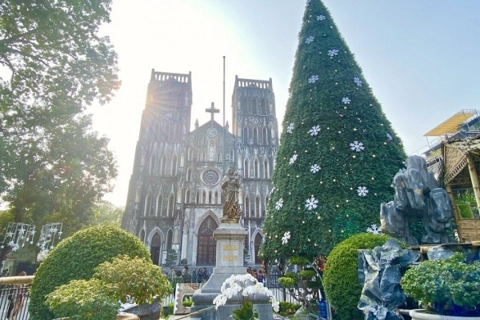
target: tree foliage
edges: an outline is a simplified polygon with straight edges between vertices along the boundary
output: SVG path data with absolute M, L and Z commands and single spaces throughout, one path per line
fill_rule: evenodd
M 117 56 L 108 38 L 100 35 L 99 29 L 102 24 L 110 21 L 111 0 L 80 0 L 31 1 L 7 0 L 0 2 L 0 96 L 0 193 L 10 204 L 16 221 L 39 224 L 48 221 L 63 221 L 67 234 L 87 225 L 92 214 L 92 205 L 111 189 L 110 181 L 116 176 L 115 160 L 107 147 L 108 139 L 99 136 L 91 127 L 91 118 L 84 113 L 86 107 L 94 103 L 102 104 L 109 101 L 120 84 L 118 80 Z
M 392 177 L 402 166 L 405 156 L 401 142 L 392 128 L 348 47 L 341 36 L 326 7 L 318 0 L 309 0 L 307 4 L 300 33 L 290 88 L 290 95 L 287 105 L 273 179 L 275 190 L 268 205 L 268 212 L 264 226 L 266 240 L 261 250 L 264 257 L 274 259 L 278 257 L 300 256 L 311 258 L 320 255 L 327 255 L 336 244 L 354 234 L 365 231 L 370 225 L 379 223 L 379 203 L 389 201 L 393 193 L 391 186 Z

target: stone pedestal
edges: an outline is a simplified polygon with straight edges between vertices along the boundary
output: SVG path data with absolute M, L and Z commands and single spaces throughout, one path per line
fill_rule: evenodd
M 221 223 L 219 227 L 212 233 L 216 241 L 216 266 L 203 288 L 196 290 L 192 298 L 193 303 L 192 312 L 201 310 L 213 306 L 213 300 L 220 292 L 221 286 L 226 279 L 233 275 L 246 273 L 246 269 L 243 265 L 243 256 L 244 242 L 247 232 L 239 223 Z M 203 320 L 216 320 L 221 318 L 217 317 L 217 311 L 213 310 L 202 314 L 198 316 Z M 236 309 L 240 305 L 231 305 Z

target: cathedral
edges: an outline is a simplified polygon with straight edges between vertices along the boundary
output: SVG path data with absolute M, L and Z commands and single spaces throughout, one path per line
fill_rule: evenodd
M 126 206 L 122 221 L 122 228 L 137 236 L 149 248 L 153 262 L 159 265 L 172 264 L 185 264 L 197 266 L 216 265 L 216 244 L 212 232 L 219 226 L 223 207 L 221 182 L 227 170 L 232 166 L 241 178 L 240 203 L 242 210 L 241 224 L 249 232 L 245 240 L 244 260 L 246 264 L 260 263 L 258 252 L 262 239 L 262 223 L 265 217 L 267 204 L 272 187 L 271 181 L 274 167 L 274 160 L 279 144 L 279 137 L 272 81 L 235 78 L 232 99 L 232 127 L 230 131 L 228 122 L 224 125 L 218 123 L 213 116 L 220 111 L 213 106 L 204 110 L 211 113 L 210 120 L 201 125 L 196 121 L 192 130 L 191 125 L 192 101 L 192 75 L 152 71 L 136 149 L 133 170 L 131 175 Z

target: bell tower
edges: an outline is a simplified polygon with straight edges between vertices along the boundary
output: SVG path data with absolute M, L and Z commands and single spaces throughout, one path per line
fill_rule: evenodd
M 267 81 L 262 80 L 242 79 L 236 76 L 232 100 L 233 116 L 233 133 L 236 139 L 235 150 L 235 165 L 243 180 L 242 191 L 243 217 L 243 225 L 248 231 L 245 247 L 251 255 L 251 259 L 258 256 L 258 249 L 260 244 L 257 240 L 262 238 L 261 225 L 265 217 L 268 198 L 272 187 L 271 182 L 274 166 L 274 160 L 279 144 L 278 125 L 276 116 L 275 101 L 271 78 Z M 260 261 L 250 261 L 254 263 Z

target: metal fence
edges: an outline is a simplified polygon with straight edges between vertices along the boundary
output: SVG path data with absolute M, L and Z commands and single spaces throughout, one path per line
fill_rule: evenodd
M 0 319 L 29 320 L 28 306 L 30 297 L 29 296 L 29 289 L 33 280 L 33 276 L 27 276 L 23 277 L 0 277 Z M 279 285 L 278 280 L 279 274 L 273 273 L 267 277 L 265 285 L 270 289 L 278 301 L 284 301 L 292 303 L 298 303 L 289 292 L 289 291 Z M 174 302 L 174 294 L 165 298 L 162 302 L 164 306 Z M 199 285 L 201 288 L 204 281 L 201 282 L 203 283 Z
M 28 320 L 29 318 L 28 310 L 29 298 L 29 292 L 30 284 L 0 284 L 0 319 Z M 8 279 L 8 277 L 2 278 L 0 279 L 3 280 Z

